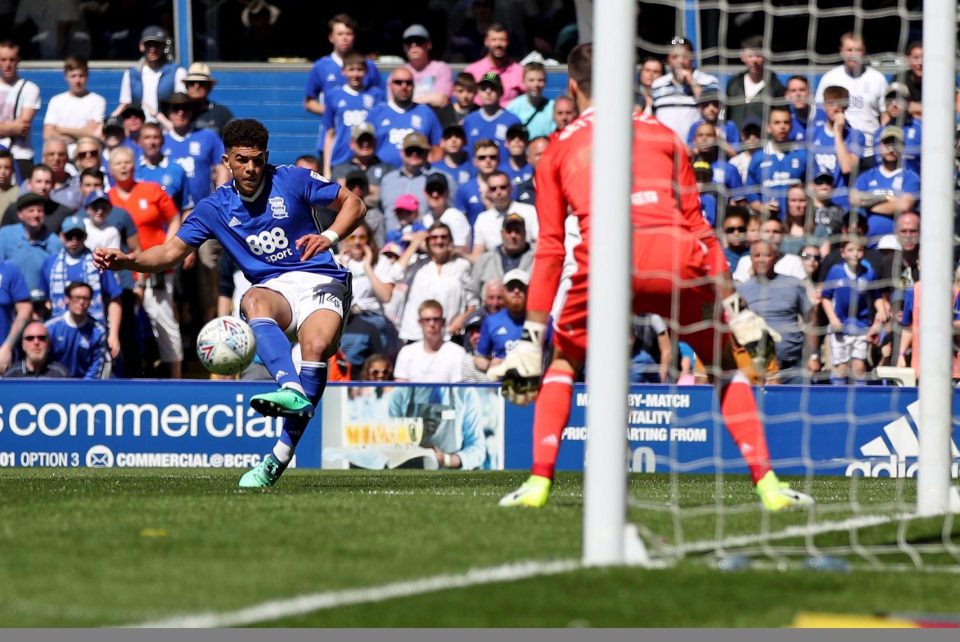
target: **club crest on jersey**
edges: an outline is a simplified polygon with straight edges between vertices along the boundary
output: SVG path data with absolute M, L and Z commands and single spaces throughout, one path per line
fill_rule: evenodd
M 194 156 L 199 156 L 201 153 L 201 145 L 199 141 L 190 141 L 188 146 L 189 150 L 189 155 Z
M 369 95 L 364 95 L 362 99 L 363 106 L 367 109 L 372 109 L 374 105 L 374 98 Z
M 506 140 L 506 133 L 507 127 L 503 124 L 497 124 L 495 128 L 495 138 L 498 140 Z
M 284 219 L 288 217 L 288 214 L 283 197 L 275 196 L 267 200 L 271 208 L 273 218 L 278 219 Z
M 411 117 L 411 125 L 414 129 L 418 130 L 422 129 L 422 118 L 416 114 Z

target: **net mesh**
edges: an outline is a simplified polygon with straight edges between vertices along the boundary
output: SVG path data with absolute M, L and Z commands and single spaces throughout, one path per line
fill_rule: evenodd
M 718 395 L 673 384 L 669 392 L 676 398 L 668 420 L 633 412 L 654 407 L 671 408 L 669 400 L 650 405 L 644 395 L 631 395 L 631 428 L 666 428 L 631 433 L 632 471 L 661 473 L 631 476 L 627 519 L 636 525 L 655 559 L 700 559 L 729 569 L 741 565 L 775 568 L 802 566 L 816 569 L 853 567 L 960 572 L 960 527 L 951 515 L 921 519 L 916 514 L 918 430 L 916 390 L 891 386 L 897 377 L 911 372 L 877 370 L 877 366 L 895 366 L 904 345 L 903 296 L 913 288 L 909 248 L 870 254 L 891 264 L 868 288 L 891 303 L 889 320 L 879 325 L 877 338 L 868 345 L 867 373 L 859 378 L 879 386 L 829 385 L 837 373 L 834 351 L 846 349 L 831 337 L 830 317 L 821 312 L 824 273 L 813 272 L 800 283 L 808 306 L 797 308 L 804 344 L 796 372 L 803 385 L 786 389 L 769 382 L 756 390 L 775 469 L 795 488 L 814 496 L 817 504 L 805 510 L 776 513 L 761 510 L 743 462 L 722 424 Z M 760 36 L 767 67 L 784 79 L 793 74 L 808 79 L 811 103 L 821 75 L 843 61 L 838 50 L 841 35 L 850 32 L 864 36 L 868 62 L 891 82 L 903 82 L 909 72 L 907 45 L 920 39 L 921 9 L 919 1 L 738 2 L 721 0 L 696 3 L 699 39 L 694 45 L 694 58 L 699 68 L 717 77 L 721 110 L 716 129 L 722 132 L 727 116 L 746 101 L 727 94 L 727 82 L 745 69 L 740 59 L 744 38 Z M 639 3 L 638 69 L 645 54 L 663 59 L 675 48 L 653 25 L 672 15 L 679 35 L 685 19 L 674 1 Z M 749 203 L 729 204 L 743 194 L 713 173 L 698 186 L 704 201 L 716 200 L 716 212 L 703 211 L 724 240 L 724 222 L 731 213 L 752 214 Z M 814 208 L 807 204 L 800 242 L 786 229 L 794 254 L 823 252 L 822 258 L 846 240 L 834 226 L 825 237 L 812 239 Z M 690 330 L 667 318 L 675 355 L 690 356 L 689 370 L 681 359 L 672 359 L 671 379 L 699 380 L 697 360 L 679 345 L 676 333 Z M 861 173 L 883 160 L 870 142 L 856 151 L 861 160 L 844 178 L 853 187 Z M 797 283 L 771 283 L 763 296 L 778 302 L 759 312 L 781 312 L 782 302 L 797 295 Z M 815 154 L 811 154 L 799 183 L 806 186 L 806 200 L 814 200 L 813 178 L 822 171 Z M 811 351 L 820 354 L 826 373 L 811 375 L 804 366 Z M 835 311 L 856 315 L 856 301 L 831 299 Z M 683 439 L 696 438 L 707 433 L 711 451 L 693 448 Z M 785 104 L 785 99 L 762 97 L 764 125 L 773 103 Z M 890 124 L 909 124 L 908 110 L 903 108 Z M 635 334 L 641 335 L 652 323 L 635 318 Z M 955 434 L 951 446 L 952 477 L 957 477 Z M 771 142 L 767 128 L 761 124 L 759 146 Z M 661 448 L 646 448 L 645 438 L 662 441 Z M 703 375 L 721 376 L 719 369 L 703 368 Z M 863 211 L 847 206 L 855 223 Z M 674 296 L 672 312 L 675 319 L 681 304 Z M 796 142 L 797 147 L 809 146 L 809 136 Z M 728 159 L 720 142 L 719 163 Z M 644 89 L 638 85 L 638 100 L 642 105 Z M 746 191 L 751 189 L 748 175 L 743 176 Z M 796 256 L 801 268 L 807 257 Z M 880 237 L 867 239 L 874 246 Z

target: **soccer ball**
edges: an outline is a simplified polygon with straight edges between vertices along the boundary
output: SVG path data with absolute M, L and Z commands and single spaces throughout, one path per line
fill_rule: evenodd
M 241 372 L 251 363 L 256 353 L 255 338 L 252 330 L 248 324 L 236 317 L 222 316 L 209 321 L 200 331 L 197 338 L 197 353 L 201 363 L 210 372 L 220 375 L 233 375 Z

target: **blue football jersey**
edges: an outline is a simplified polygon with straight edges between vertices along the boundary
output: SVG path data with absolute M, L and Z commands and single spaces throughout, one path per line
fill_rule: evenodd
M 752 203 L 760 201 L 765 203 L 771 200 L 777 200 L 782 217 L 786 210 L 786 194 L 790 186 L 803 183 L 806 175 L 807 151 L 801 148 L 785 152 L 772 152 L 768 150 L 760 151 L 752 157 L 748 171 L 747 200 Z
M 727 200 L 740 200 L 745 198 L 743 181 L 738 169 L 729 162 L 721 159 L 718 159 L 710 164 L 713 171 L 712 179 L 715 184 L 724 188 L 722 193 Z
M 509 153 L 506 147 L 506 134 L 509 126 L 522 124 L 519 118 L 512 113 L 502 109 L 491 117 L 481 108 L 470 113 L 465 117 L 463 126 L 467 136 L 467 149 L 473 149 L 474 145 L 478 140 L 485 139 L 495 140 L 499 146 L 501 158 L 505 159 Z
M 443 130 L 432 109 L 428 106 L 415 104 L 406 110 L 401 110 L 395 104 L 387 102 L 375 107 L 367 118 L 376 131 L 376 155 L 384 162 L 399 168 L 403 165 L 400 153 L 404 138 L 414 131 L 422 133 L 433 146 L 438 145 Z
M 349 273 L 336 261 L 332 251 L 321 252 L 304 262 L 294 243 L 302 236 L 322 231 L 315 215 L 316 208 L 329 206 L 337 197 L 340 187 L 313 171 L 288 165 L 277 166 L 267 165 L 264 170 L 263 181 L 257 195 L 249 200 L 240 196 L 232 181 L 198 204 L 176 234 L 191 247 L 199 247 L 206 239 L 217 238 L 248 280 L 256 284 L 288 272 L 300 271 L 327 275 L 342 283 L 348 283 Z
M 331 167 L 338 164 L 349 162 L 355 156 L 350 146 L 350 138 L 352 127 L 366 122 L 370 111 L 383 100 L 382 90 L 376 87 L 358 93 L 346 85 L 332 91 L 325 99 L 325 109 L 321 133 L 333 129 L 335 134 L 330 162 Z M 323 149 L 323 133 L 318 143 L 318 149 Z
M 136 164 L 135 177 L 138 180 L 158 183 L 164 191 L 168 193 L 182 212 L 193 207 L 194 203 L 192 197 L 186 173 L 180 165 L 166 157 L 156 166 L 149 164 L 141 154 Z
M 788 139 L 794 141 L 801 141 L 806 140 L 808 131 L 812 133 L 813 130 L 827 122 L 827 118 L 826 113 L 822 107 L 818 105 L 813 105 L 808 115 L 808 120 L 803 120 L 799 118 L 793 105 L 789 105 L 791 117 L 791 129 Z
M 165 136 L 163 151 L 163 155 L 170 158 L 184 170 L 188 180 L 190 196 L 195 204 L 213 192 L 212 177 L 213 168 L 221 163 L 224 152 L 223 145 L 219 135 L 208 129 L 192 131 L 184 139 L 171 132 Z
M 480 357 L 502 359 L 516 347 L 522 337 L 524 318 L 514 319 L 505 308 L 496 313 L 485 316 L 482 322 L 480 336 L 476 352 Z
M 21 272 L 17 266 L 9 261 L 0 261 L 0 341 L 4 340 L 9 333 L 15 314 L 16 302 L 30 302 L 31 293 Z
M 107 351 L 107 328 L 90 316 L 82 327 L 75 324 L 68 313 L 54 317 L 45 323 L 50 339 L 50 359 L 60 363 L 67 369 L 71 378 L 98 379 L 102 377 Z
M 909 122 L 904 122 L 902 126 L 905 139 L 902 154 L 902 161 L 904 166 L 919 175 L 921 171 L 922 121 L 911 118 Z M 879 146 L 880 144 L 880 135 L 885 126 L 881 126 L 874 134 L 873 141 L 874 139 L 875 154 L 879 160 L 880 156 Z
M 911 194 L 920 199 L 920 177 L 911 170 L 900 167 L 889 174 L 881 165 L 867 171 L 859 176 L 855 185 L 856 191 L 874 195 L 883 195 L 900 196 L 904 194 Z M 892 215 L 872 214 L 861 209 L 861 213 L 866 213 L 868 217 L 868 237 L 877 237 L 895 232 L 894 219 Z M 919 205 L 915 205 L 915 209 L 919 210 Z
M 834 182 L 833 202 L 845 208 L 849 205 L 847 177 L 842 173 L 836 151 L 836 145 L 833 133 L 827 133 L 825 124 L 814 129 L 808 140 L 808 147 L 810 158 L 809 176 L 814 177 L 823 172 L 832 173 Z M 849 126 L 845 127 L 844 140 L 848 151 L 862 159 L 866 145 L 864 133 Z
M 858 266 L 855 277 L 851 275 L 845 262 L 841 261 L 829 269 L 824 280 L 822 298 L 832 300 L 837 316 L 844 326 L 844 333 L 861 334 L 872 324 L 874 316 L 874 302 L 880 293 L 876 272 L 864 261 Z

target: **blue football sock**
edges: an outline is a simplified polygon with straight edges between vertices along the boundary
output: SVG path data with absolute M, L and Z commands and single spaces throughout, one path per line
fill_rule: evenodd
M 293 362 L 290 342 L 275 320 L 268 318 L 255 318 L 248 321 L 256 339 L 257 353 L 263 363 L 280 387 L 289 387 L 299 392 L 305 393 Z
M 284 465 L 289 464 L 299 441 L 309 424 L 309 420 L 300 418 L 292 418 L 284 421 L 280 437 L 273 449 L 274 456 Z M 306 395 L 314 406 L 318 405 L 324 391 L 327 379 L 327 365 L 323 363 L 305 361 L 301 365 L 300 379 Z

